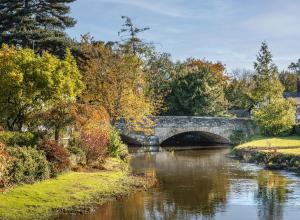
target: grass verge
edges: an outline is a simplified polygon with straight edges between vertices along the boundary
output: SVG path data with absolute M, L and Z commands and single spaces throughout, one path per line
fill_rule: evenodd
M 54 179 L 52 179 L 30 185 L 17 186 L 17 187 L 6 192 L 0 193 L 0 219 L 10 220 L 19 219 L 52 219 L 56 216 L 64 212 L 79 212 L 88 211 L 96 205 L 102 204 L 114 198 L 126 195 L 135 191 L 143 189 L 150 186 L 150 180 L 144 177 L 131 175 L 129 173 L 120 163 L 121 162 L 113 161 L 107 166 L 114 169 L 105 171 L 91 172 L 70 172 L 62 175 Z

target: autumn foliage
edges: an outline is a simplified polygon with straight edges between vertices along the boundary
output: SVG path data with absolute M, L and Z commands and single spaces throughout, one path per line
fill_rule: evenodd
M 53 176 L 56 176 L 57 174 L 62 172 L 67 169 L 70 165 L 69 155 L 67 151 L 62 146 L 51 140 L 43 140 L 41 144 L 37 147 L 41 150 L 44 151 L 47 159 L 50 163 L 51 173 Z
M 109 46 L 99 42 L 94 42 L 92 38 L 88 36 L 84 36 L 81 44 L 81 48 L 83 55 L 80 60 L 79 67 L 83 74 L 83 78 L 86 88 L 81 95 L 81 99 L 86 103 L 91 103 L 95 105 L 102 106 L 107 112 L 112 123 L 113 124 L 122 118 L 126 120 L 131 127 L 136 130 L 143 130 L 142 122 L 150 123 L 147 116 L 152 115 L 154 110 L 150 100 L 146 95 L 147 87 L 146 75 L 143 69 L 143 63 L 141 59 L 133 53 L 125 54 Z
M 87 166 L 94 162 L 101 161 L 106 155 L 109 138 L 110 132 L 110 124 L 109 117 L 105 110 L 101 108 L 94 106 L 82 104 L 78 104 L 73 106 L 72 112 L 75 122 L 75 136 L 77 144 L 82 150 L 85 153 Z

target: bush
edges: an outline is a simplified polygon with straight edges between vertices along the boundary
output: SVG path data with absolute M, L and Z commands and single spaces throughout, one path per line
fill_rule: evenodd
M 259 127 L 261 132 L 265 135 L 269 136 L 286 135 L 290 133 L 295 123 L 296 110 L 293 102 L 289 100 L 281 99 L 277 99 L 271 103 L 253 111 L 254 120 L 255 120 Z
M 36 145 L 36 143 L 37 139 L 35 135 L 29 132 L 20 132 L 4 131 L 0 131 L 0 141 L 4 143 L 8 146 L 16 146 L 14 145 L 21 146 L 32 146 Z
M 10 158 L 7 151 L 6 146 L 2 143 L 0 141 L 0 188 L 5 187 L 7 184 L 9 180 L 8 177 L 8 163 Z
M 81 149 L 85 156 L 87 166 L 94 165 L 95 162 L 101 162 L 105 158 L 107 151 L 107 147 L 109 138 L 110 130 L 110 122 L 109 117 L 105 109 L 94 106 L 84 105 L 78 105 L 73 108 L 72 113 L 75 123 L 75 129 L 74 136 L 76 144 Z M 72 150 L 77 150 L 73 148 Z
M 112 129 L 111 132 L 109 140 L 109 143 L 107 152 L 109 156 L 113 157 L 117 157 L 123 159 L 124 159 L 127 157 L 128 153 L 127 146 L 123 143 L 119 134 L 115 129 Z
M 244 141 L 245 143 L 246 138 L 246 134 L 241 130 L 234 130 L 232 134 L 231 134 L 229 139 L 230 139 L 231 144 L 238 145 L 243 143 Z
M 87 165 L 91 165 L 93 163 L 97 161 L 100 161 L 104 159 L 107 151 L 108 140 L 107 136 L 100 131 L 95 130 L 93 131 L 83 131 L 80 133 L 79 144 L 79 145 L 85 154 L 86 158 L 86 161 Z
M 8 152 L 12 159 L 9 163 L 8 168 L 9 181 L 11 184 L 15 184 L 32 183 L 49 178 L 50 173 L 49 169 L 49 165 L 47 160 L 43 152 L 31 147 L 8 147 Z
M 70 163 L 69 156 L 68 152 L 60 145 L 53 141 L 49 140 L 43 140 L 41 144 L 37 145 L 39 149 L 45 152 L 46 157 L 50 164 L 51 176 L 56 176 L 70 167 Z

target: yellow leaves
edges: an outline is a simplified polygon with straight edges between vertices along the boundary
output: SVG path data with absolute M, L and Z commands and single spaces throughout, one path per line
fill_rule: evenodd
M 130 54 L 124 54 L 114 51 L 109 47 L 101 43 L 93 44 L 88 40 L 84 38 L 82 49 L 84 53 L 84 58 L 81 62 L 81 68 L 84 73 L 84 80 L 86 84 L 86 88 L 83 93 L 82 98 L 86 103 L 94 103 L 105 108 L 110 116 L 112 122 L 116 122 L 122 118 L 126 119 L 133 128 L 142 127 L 140 121 L 153 113 L 153 109 L 150 102 L 147 98 L 145 94 L 147 87 L 141 61 L 137 56 Z
M 35 54 L 33 50 L 29 49 L 18 49 L 15 47 L 11 47 L 4 45 L 0 50 L 0 101 L 2 104 L 0 107 L 0 118 L 3 122 L 14 121 L 16 117 L 24 117 L 21 119 L 17 119 L 23 122 L 32 114 L 39 110 L 51 107 L 52 105 L 64 102 L 65 103 L 72 101 L 81 93 L 83 86 L 80 73 L 78 69 L 74 58 L 68 50 L 65 60 L 61 60 L 47 52 L 46 52 L 41 55 Z

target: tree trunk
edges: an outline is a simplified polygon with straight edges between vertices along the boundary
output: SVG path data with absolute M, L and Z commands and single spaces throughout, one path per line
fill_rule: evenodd
M 59 144 L 60 138 L 61 134 L 60 136 L 61 131 L 60 127 L 56 126 L 58 127 L 55 127 L 55 132 L 54 130 L 55 136 L 55 141 L 58 145 Z

